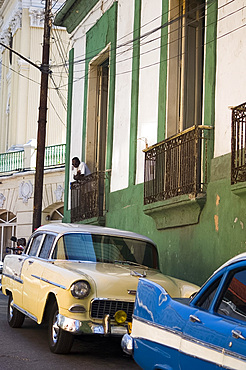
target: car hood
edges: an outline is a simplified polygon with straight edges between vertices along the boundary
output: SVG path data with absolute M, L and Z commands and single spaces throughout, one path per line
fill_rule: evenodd
M 129 300 L 131 298 L 134 302 L 139 278 L 144 277 L 159 284 L 173 297 L 179 297 L 184 296 L 184 286 L 185 288 L 186 296 L 190 296 L 193 293 L 198 290 L 198 287 L 192 284 L 164 275 L 157 270 L 151 269 L 147 269 L 136 266 L 127 265 L 123 265 L 115 263 L 98 263 L 62 261 L 54 262 L 59 266 L 79 275 L 78 279 L 84 278 L 94 282 L 96 289 L 96 296 L 100 298 L 101 297 L 123 299 Z

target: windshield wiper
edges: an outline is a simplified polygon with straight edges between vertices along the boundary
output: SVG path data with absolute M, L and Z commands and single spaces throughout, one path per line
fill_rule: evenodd
M 149 267 L 135 262 L 126 260 L 115 260 L 114 263 L 125 264 L 126 264 L 139 267 L 146 269 L 149 269 Z

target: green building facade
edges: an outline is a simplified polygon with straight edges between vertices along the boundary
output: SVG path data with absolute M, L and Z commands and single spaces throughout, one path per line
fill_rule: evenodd
M 231 29 L 233 22 L 223 25 L 221 19 L 221 11 L 233 13 L 218 1 L 156 0 L 150 3 L 146 0 L 121 0 L 112 2 L 67 0 L 55 19 L 55 25 L 66 27 L 73 41 L 70 53 L 67 128 L 66 176 L 64 222 L 78 222 L 98 224 L 133 231 L 151 237 L 157 243 L 162 273 L 185 279 L 201 285 L 215 269 L 232 256 L 245 251 L 246 239 L 244 228 L 246 220 L 246 184 L 244 176 L 244 112 L 244 99 L 242 75 L 236 70 L 234 79 L 226 80 L 225 73 L 229 75 L 237 52 L 236 41 L 244 42 L 240 34 L 234 33 L 227 39 L 227 30 Z M 72 184 L 71 158 L 79 152 L 75 140 L 80 142 L 79 154 L 94 174 L 103 174 L 103 180 L 89 180 L 97 187 L 96 212 L 86 213 L 91 201 L 82 212 L 75 201 L 75 192 L 80 204 L 90 197 L 88 192 L 79 198 Z M 229 44 L 235 53 L 224 59 L 224 48 Z M 79 93 L 81 97 L 81 115 L 74 102 Z M 233 132 L 233 121 L 238 128 Z M 238 68 L 243 68 L 243 58 Z

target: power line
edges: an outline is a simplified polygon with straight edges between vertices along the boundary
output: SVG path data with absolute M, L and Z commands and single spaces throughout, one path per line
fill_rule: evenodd
M 110 49 L 113 51 L 121 48 L 128 45 L 131 45 L 136 41 L 143 39 L 156 32 L 162 29 L 163 28 L 170 26 L 172 24 L 181 20 L 189 15 L 194 13 L 194 9 L 192 10 L 187 12 L 159 26 L 145 33 L 140 35 L 140 36 L 127 41 L 121 44 L 119 44 L 115 47 Z M 96 49 L 88 56 L 74 61 L 74 64 L 77 64 L 82 63 L 88 60 L 90 60 L 95 56 L 102 50 L 100 49 Z M 207 2 L 207 6 L 209 6 L 216 2 L 216 0 L 208 0 Z M 196 8 L 198 10 L 204 8 L 204 4 L 200 5 Z M 168 10 L 168 11 L 162 14 L 161 16 L 169 13 L 172 10 Z M 147 23 L 146 25 L 159 18 L 159 17 L 156 17 L 155 19 Z M 58 67 L 61 65 L 56 65 L 58 66 L 53 66 L 53 68 Z M 117 40 L 118 41 L 126 36 L 124 36 Z M 146 26 L 144 25 L 139 28 Z M 234 1 L 236 0 L 232 0 L 230 1 Z M 132 33 L 132 32 L 128 34 L 128 35 Z
M 170 57 L 164 60 L 161 60 L 154 63 L 152 63 L 148 65 L 140 67 L 140 70 L 143 69 L 159 64 L 161 62 L 170 60 L 181 56 L 185 54 L 186 53 L 181 53 L 183 54 L 178 54 L 170 58 Z M 241 26 L 240 26 L 216 38 L 216 39 L 220 39 L 227 36 L 232 33 L 246 26 L 246 24 Z M 232 12 L 219 19 L 218 21 L 224 20 L 226 18 L 245 8 L 246 6 L 244 6 Z M 151 49 L 141 53 L 140 55 L 142 55 L 153 51 L 160 48 L 161 46 L 158 47 Z M 125 73 L 130 73 L 134 70 L 131 69 L 129 70 L 117 73 L 116 74 L 116 75 L 127 74 Z M 87 77 L 89 73 L 88 73 L 83 76 L 76 79 L 75 77 L 74 82 L 78 82 L 78 81 Z M 119 60 L 115 63 L 117 64 L 123 62 L 127 60 L 130 60 L 134 57 L 130 57 L 123 60 Z M 157 40 L 161 38 L 161 36 L 159 36 L 154 39 L 150 40 L 147 41 L 146 44 Z M 214 39 L 201 45 L 201 47 L 203 47 L 208 44 L 214 41 Z M 230 2 L 226 4 L 227 5 L 235 1 L 236 0 L 231 0 Z M 86 72 L 82 70 L 83 71 L 75 71 L 75 73 L 78 72 L 76 73 Z M 174 42 L 179 40 L 183 37 L 180 38 L 179 36 L 179 38 L 171 42 Z M 170 42 L 166 43 L 168 44 L 162 45 L 163 46 L 171 45 L 170 44 Z M 217 23 L 215 22 L 208 24 L 211 25 Z M 224 4 L 223 6 L 219 7 L 219 9 L 220 9 L 225 6 Z M 130 50 L 132 49 L 128 49 L 126 52 Z M 117 54 L 116 57 L 117 59 Z

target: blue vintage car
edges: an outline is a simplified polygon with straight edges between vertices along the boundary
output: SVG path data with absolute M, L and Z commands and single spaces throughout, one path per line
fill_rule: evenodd
M 187 299 L 172 299 L 162 286 L 143 278 L 139 281 L 134 311 L 131 335 L 125 334 L 122 340 L 122 347 L 125 352 L 133 355 L 135 361 L 144 369 L 186 369 L 246 369 L 246 252 L 230 260 L 218 269 L 191 300 Z

